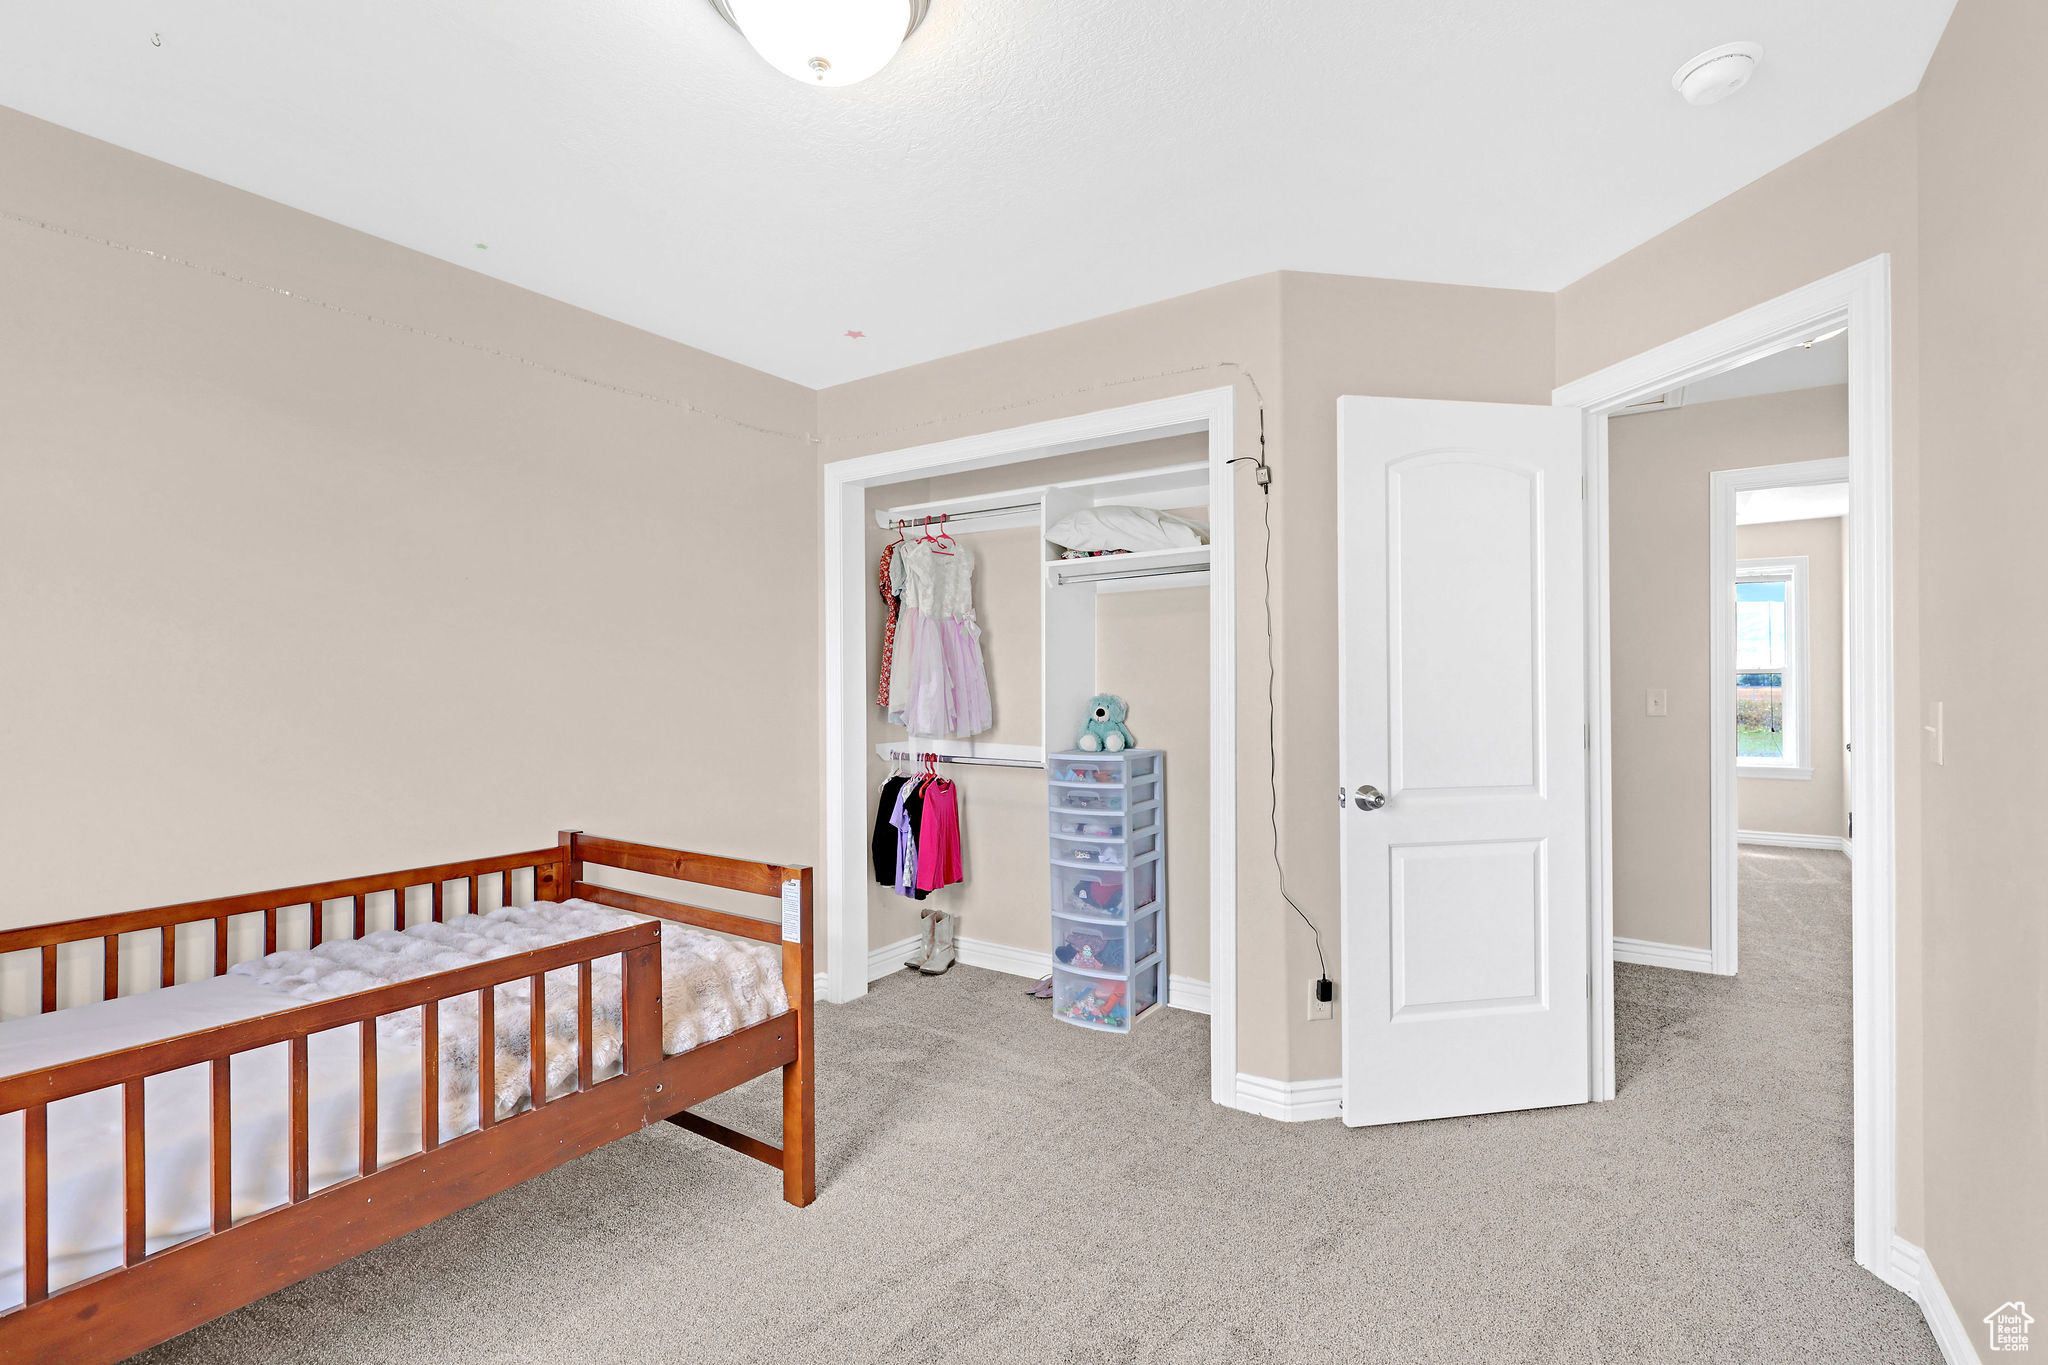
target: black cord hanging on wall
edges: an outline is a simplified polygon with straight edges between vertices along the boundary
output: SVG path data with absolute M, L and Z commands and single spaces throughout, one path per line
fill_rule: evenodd
M 1254 479 L 1262 494 L 1262 599 L 1268 683 L 1269 822 L 1271 833 L 1271 851 L 1282 899 L 1312 932 L 1321 973 L 1315 987 L 1318 1002 L 1331 1002 L 1334 992 L 1317 924 L 1308 916 L 1288 890 L 1278 825 L 1277 750 L 1277 672 L 1271 596 L 1272 568 L 1271 486 L 1274 477 L 1268 460 L 1264 402 L 1255 381 L 1245 372 L 1258 397 L 1259 455 L 1236 457 L 1228 462 L 1254 464 Z

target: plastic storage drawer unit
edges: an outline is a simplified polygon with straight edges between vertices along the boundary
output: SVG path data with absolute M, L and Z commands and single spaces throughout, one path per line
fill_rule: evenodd
M 1138 1017 L 1165 999 L 1166 905 L 1163 753 L 1136 749 L 1110 753 L 1059 753 L 1049 757 L 1050 868 L 1055 1016 L 1080 1026 L 1109 1032 L 1128 1032 Z

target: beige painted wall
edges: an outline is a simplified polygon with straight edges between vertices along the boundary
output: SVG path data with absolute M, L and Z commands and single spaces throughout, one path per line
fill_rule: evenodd
M 1130 702 L 1129 725 L 1143 747 L 1162 749 L 1166 756 L 1169 920 L 1169 970 L 1174 976 L 1209 981 L 1210 840 L 1208 590 L 1197 587 L 1105 594 L 1097 598 L 1097 686 Z M 1070 749 L 1075 736 L 1067 734 L 1059 743 Z
M 1711 473 L 1717 470 L 1842 457 L 1847 451 L 1846 388 L 1832 387 L 1695 405 L 1610 420 L 1611 657 L 1613 685 L 1615 934 L 1704 949 L 1709 942 L 1710 624 Z M 1653 687 L 1667 691 L 1668 716 L 1648 717 L 1645 693 Z M 1739 788 L 1774 786 L 1811 788 L 1813 783 L 1743 781 Z M 1832 718 L 1839 731 L 1839 662 Z M 1831 571 L 1839 600 L 1839 560 Z M 1839 660 L 1839 604 L 1834 611 Z
M 817 487 L 809 391 L 12 112 L 0 110 L 0 207 L 53 228 L 0 219 L 0 716 L 0 857 L 51 875 L 12 879 L 0 925 L 50 920 L 548 844 L 564 825 L 778 861 L 813 862 L 818 848 L 817 591 Z
M 2007 1300 L 2048 1301 L 2048 866 L 2041 831 L 2048 822 L 2048 722 L 2038 703 L 2048 665 L 2048 618 L 2040 573 L 2041 513 L 2048 500 L 2040 399 L 2048 369 L 2048 96 L 2040 81 L 2040 58 L 2048 49 L 2048 9 L 2034 0 L 1960 0 L 1919 95 L 1923 294 L 1921 442 L 1927 466 L 1918 512 L 1925 550 L 1925 699 L 1944 703 L 1945 763 L 1904 762 L 1926 774 L 1926 1208 L 1923 1241 L 1973 1339 L 1985 1314 Z M 1908 725 L 1921 721 L 1920 698 L 1900 713 Z
M 1813 775 L 1808 781 L 1742 777 L 1736 782 L 1739 830 L 1831 836 L 1845 834 L 1844 714 L 1843 710 L 1844 518 L 1835 517 L 1737 527 L 1734 543 L 1738 560 L 1804 556 L 1807 560 L 1810 759 Z M 1846 453 L 1846 424 L 1839 449 Z
M 1891 257 L 1894 346 L 1894 518 L 1898 880 L 1897 960 L 1899 1225 L 1902 1234 L 1917 1241 L 1924 1233 L 1921 1131 L 1923 1108 L 1922 916 L 1920 712 L 1920 294 L 1917 100 L 1908 98 L 1841 134 L 1564 289 L 1557 296 L 1557 381 L 1566 383 L 1881 253 Z

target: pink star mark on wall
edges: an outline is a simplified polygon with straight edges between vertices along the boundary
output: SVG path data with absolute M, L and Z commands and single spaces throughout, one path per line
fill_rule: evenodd
M 865 333 L 858 330 L 848 330 L 843 334 L 850 339 L 864 339 Z

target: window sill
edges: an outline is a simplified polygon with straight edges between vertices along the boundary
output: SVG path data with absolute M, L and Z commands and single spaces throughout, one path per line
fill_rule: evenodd
M 1745 764 L 1738 763 L 1738 778 L 1760 778 L 1764 779 L 1808 781 L 1813 779 L 1813 770 L 1809 767 Z

